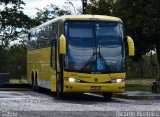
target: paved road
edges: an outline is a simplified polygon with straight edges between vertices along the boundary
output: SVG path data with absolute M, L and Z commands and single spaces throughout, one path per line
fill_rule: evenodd
M 132 100 L 115 98 L 110 102 L 108 102 L 104 101 L 102 97 L 94 96 L 86 94 L 85 95 L 77 96 L 73 96 L 69 98 L 65 98 L 61 100 L 59 100 L 55 99 L 51 93 L 47 92 L 48 93 L 41 92 L 41 93 L 30 91 L 0 91 L 0 111 L 4 112 L 23 111 L 36 111 L 36 112 L 44 114 L 44 112 L 49 111 L 70 111 L 75 112 L 75 110 L 78 114 L 77 110 L 78 111 L 82 113 L 77 115 L 80 115 L 85 113 L 83 112 L 92 111 L 97 111 L 98 113 L 101 111 L 105 112 L 110 111 L 118 112 L 125 111 L 131 112 L 132 111 L 158 111 L 160 112 L 160 100 Z M 159 115 L 156 116 L 160 116 L 160 113 L 155 113 Z M 121 115 L 121 112 L 117 114 Z M 97 114 L 94 113 L 92 116 Z M 14 113 L 9 113 L 12 114 L 16 114 Z M 57 115 L 57 117 L 59 116 L 61 115 Z M 113 115 L 112 113 L 109 114 Z M 90 116 L 91 114 L 87 115 Z

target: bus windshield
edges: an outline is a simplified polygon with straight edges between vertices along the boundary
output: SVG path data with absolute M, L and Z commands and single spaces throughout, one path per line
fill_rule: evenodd
M 69 21 L 65 22 L 65 34 L 67 41 L 67 50 L 65 58 L 65 70 L 69 71 L 86 72 L 92 72 L 109 73 L 122 72 L 125 70 L 125 66 L 124 41 L 123 43 L 124 39 L 123 27 L 122 23 L 116 22 L 110 22 L 90 21 Z

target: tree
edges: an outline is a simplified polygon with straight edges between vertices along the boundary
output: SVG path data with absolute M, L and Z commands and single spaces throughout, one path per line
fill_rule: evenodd
M 114 0 L 90 0 L 90 2 L 87 6 L 87 13 L 90 14 L 106 15 L 112 15 L 113 8 Z
M 55 5 L 53 4 L 49 4 L 51 5 L 47 5 L 47 6 L 43 8 L 43 10 L 37 8 L 38 12 L 36 14 L 37 16 L 33 19 L 36 21 L 40 24 L 55 18 L 62 15 L 69 15 L 70 13 L 70 12 L 59 8 Z
M 20 78 L 22 76 L 26 76 L 26 70 L 27 72 L 26 66 L 27 60 L 26 56 L 27 52 L 27 49 L 25 44 L 18 44 L 11 46 L 8 51 L 8 64 L 9 62 L 8 66 L 8 70 L 12 77 L 15 78 Z
M 132 36 L 134 40 L 136 47 L 136 54 L 135 59 L 138 60 L 142 55 L 147 53 L 152 50 L 156 50 L 157 54 L 157 58 L 159 62 L 159 66 L 160 64 L 160 34 L 160 1 L 158 0 L 117 0 L 115 5 L 114 6 L 114 15 L 118 16 L 123 19 L 125 26 L 126 24 L 126 32 L 127 34 Z
M 73 11 L 74 14 L 77 14 L 78 11 L 80 13 L 76 7 L 74 6 L 73 1 L 73 0 L 72 1 L 71 3 L 71 0 L 66 0 L 65 4 L 67 4 L 63 7 L 66 9 L 68 9 L 66 10 L 70 12 L 71 15 Z
M 0 3 L 1 7 L 0 8 L 0 72 L 6 72 L 10 73 L 12 77 L 17 77 L 18 75 L 17 68 L 18 64 L 20 66 L 21 64 L 22 68 L 22 75 L 24 75 L 26 70 L 26 47 L 23 43 L 19 45 L 14 45 L 12 47 L 10 43 L 16 40 L 22 39 L 23 40 L 24 40 L 24 36 L 28 33 L 28 29 L 33 25 L 34 21 L 35 20 L 30 19 L 27 15 L 24 14 L 22 10 L 23 10 L 22 6 L 26 4 L 21 0 L 1 0 Z
M 11 42 L 18 39 L 18 38 L 22 33 L 27 32 L 27 30 L 30 26 L 31 21 L 29 17 L 23 13 L 22 8 L 23 10 L 22 6 L 26 4 L 21 0 L 1 0 L 0 3 L 1 7 L 0 8 L 0 42 L 1 40 L 0 45 L 4 48 L 8 47 L 10 43 Z
M 8 49 L 4 49 L 1 45 L 0 48 L 0 73 L 7 72 L 8 67 L 6 66 L 8 62 Z

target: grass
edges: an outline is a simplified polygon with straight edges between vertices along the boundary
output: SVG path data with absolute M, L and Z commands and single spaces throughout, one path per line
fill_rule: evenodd
M 28 80 L 26 79 L 20 79 L 22 80 L 18 79 L 10 79 L 9 82 L 12 83 L 28 83 Z
M 151 91 L 153 81 L 155 81 L 155 79 L 144 79 L 140 78 L 142 79 L 127 79 L 126 82 L 126 91 Z

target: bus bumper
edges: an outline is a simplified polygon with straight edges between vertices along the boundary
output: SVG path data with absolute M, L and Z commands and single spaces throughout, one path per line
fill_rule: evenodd
M 118 83 L 104 83 L 106 84 L 102 83 L 95 84 L 93 83 L 76 83 L 64 82 L 64 90 L 62 91 L 67 92 L 87 92 L 85 93 L 89 92 L 87 93 L 92 92 L 108 92 L 119 93 L 123 93 L 125 89 L 125 84 L 124 82 Z

